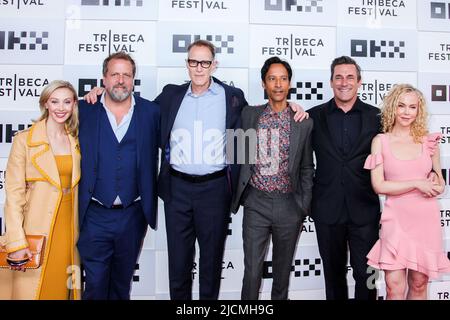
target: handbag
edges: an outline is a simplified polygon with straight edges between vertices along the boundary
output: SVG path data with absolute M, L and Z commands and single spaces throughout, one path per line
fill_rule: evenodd
M 42 265 L 45 249 L 46 240 L 44 235 L 26 235 L 26 239 L 28 243 L 29 247 L 28 247 L 32 254 L 32 258 L 28 260 L 24 267 L 27 269 L 38 269 Z M 8 253 L 5 246 L 0 246 L 0 268 L 10 268 L 10 265 L 7 260 Z

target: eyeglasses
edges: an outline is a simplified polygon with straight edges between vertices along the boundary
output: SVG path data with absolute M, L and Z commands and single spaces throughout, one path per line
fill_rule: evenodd
M 192 59 L 187 59 L 187 64 L 188 62 L 189 67 L 193 67 L 194 68 L 198 66 L 200 64 L 202 68 L 204 68 L 206 69 L 210 67 L 213 61 L 206 60 L 200 61 Z

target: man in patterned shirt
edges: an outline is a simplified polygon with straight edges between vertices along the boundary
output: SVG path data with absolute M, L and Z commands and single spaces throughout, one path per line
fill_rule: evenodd
M 271 233 L 273 242 L 272 265 L 273 281 L 271 299 L 287 299 L 290 273 L 292 261 L 304 217 L 309 214 L 312 191 L 312 184 L 314 168 L 311 141 L 311 134 L 313 126 L 311 119 L 295 123 L 294 114 L 287 101 L 292 75 L 292 69 L 288 63 L 275 56 L 266 60 L 261 70 L 262 85 L 268 96 L 268 102 L 264 105 L 244 108 L 242 115 L 243 137 L 238 137 L 238 157 L 244 159 L 240 171 L 237 190 L 232 203 L 232 212 L 237 212 L 241 203 L 244 207 L 243 230 L 244 262 L 245 268 L 241 298 L 254 300 L 258 298 L 262 276 L 264 259 Z M 246 137 L 250 137 L 248 145 L 244 142 Z

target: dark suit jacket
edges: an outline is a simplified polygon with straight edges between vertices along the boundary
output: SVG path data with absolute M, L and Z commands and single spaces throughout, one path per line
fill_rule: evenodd
M 164 202 L 170 201 L 170 175 L 169 170 L 170 166 L 169 159 L 169 140 L 171 131 L 177 114 L 190 83 L 186 83 L 181 85 L 174 85 L 172 84 L 166 85 L 160 95 L 154 101 L 161 107 L 161 130 L 160 145 L 162 154 L 160 171 L 158 181 L 158 194 Z M 240 119 L 242 108 L 248 104 L 241 89 L 226 85 L 219 80 L 213 77 L 214 81 L 223 87 L 225 91 L 226 103 L 226 130 L 241 128 L 241 121 Z M 239 167 L 233 157 L 237 152 L 227 149 L 228 175 L 228 180 L 231 194 L 235 191 Z
M 134 95 L 135 103 L 137 139 L 137 163 L 139 180 L 137 181 L 140 194 L 142 207 L 146 220 L 151 227 L 155 229 L 157 210 L 157 196 L 156 185 L 158 158 L 158 146 L 160 123 L 160 111 L 159 106 L 152 102 Z M 97 165 L 100 113 L 102 106 L 99 95 L 96 104 L 92 105 L 88 104 L 83 100 L 79 102 L 79 117 L 80 121 L 79 138 L 81 153 L 81 178 L 79 188 L 79 214 L 80 220 L 79 224 L 81 228 L 87 208 L 93 193 L 97 176 Z
M 349 209 L 350 220 L 354 223 L 360 225 L 371 223 L 379 220 L 380 214 L 379 198 L 372 189 L 370 175 L 370 171 L 363 168 L 365 160 L 371 151 L 371 142 L 373 138 L 380 130 L 380 110 L 357 99 L 356 103 L 361 109 L 361 131 L 350 153 L 345 157 L 338 149 L 331 138 L 333 133 L 329 131 L 327 109 L 332 100 L 307 110 L 314 121 L 313 137 L 312 143 L 316 159 L 316 169 L 314 181 L 311 217 L 317 222 L 327 224 L 333 224 L 338 222 L 345 200 Z
M 314 170 L 312 146 L 311 145 L 311 135 L 313 127 L 313 121 L 310 119 L 297 122 L 293 121 L 293 113 L 291 109 L 291 126 L 288 169 L 293 189 L 294 198 L 299 211 L 303 217 L 309 214 L 312 192 L 312 186 Z M 250 164 L 250 159 L 253 159 L 256 152 L 256 144 L 251 145 L 254 149 L 250 150 L 250 145 L 243 140 L 239 140 L 238 152 L 242 153 L 245 157 L 245 163 L 241 165 L 239 180 L 236 193 L 233 198 L 232 205 L 232 212 L 236 213 L 245 200 L 246 195 L 245 191 L 251 177 L 253 164 Z M 263 112 L 266 105 L 254 107 L 251 106 L 245 107 L 242 113 L 242 125 L 244 130 L 253 129 L 257 130 L 259 118 Z

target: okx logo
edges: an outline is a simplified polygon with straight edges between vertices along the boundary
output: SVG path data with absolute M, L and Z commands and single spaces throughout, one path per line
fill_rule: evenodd
M 81 3 L 82 6 L 114 6 L 118 7 L 123 6 L 128 7 L 133 6 L 138 7 L 142 7 L 143 5 L 143 0 L 82 0 Z
M 197 40 L 202 39 L 212 42 L 216 48 L 216 53 L 223 53 L 232 54 L 234 53 L 234 49 L 232 45 L 234 41 L 234 35 L 209 35 L 201 36 L 203 35 L 180 34 L 174 34 L 173 37 L 172 52 L 177 53 L 186 53 L 189 45 L 193 42 Z
M 38 32 L 34 31 L 19 31 L 21 32 L 13 31 L 0 31 L 0 50 L 38 50 L 48 50 L 48 45 L 47 41 L 49 37 L 49 32 L 45 31 Z
M 320 257 L 313 259 L 295 259 L 294 264 L 291 268 L 291 272 L 294 272 L 294 277 L 319 277 L 322 273 L 322 266 Z M 272 272 L 273 262 L 271 261 L 264 261 L 263 268 L 263 278 L 266 279 L 273 278 L 273 270 Z
M 232 226 L 231 228 L 232 223 L 232 219 L 231 215 L 228 219 L 228 224 L 227 235 L 230 236 L 232 235 Z
M 434 102 L 445 102 L 450 101 L 450 86 L 444 85 L 432 85 L 431 88 L 431 100 Z
M 446 168 L 442 168 L 441 170 L 443 178 L 445 182 L 446 187 L 447 186 L 450 185 L 450 177 L 449 172 L 450 174 L 450 169 Z
M 80 78 L 78 82 L 78 97 L 82 97 L 88 93 L 89 93 L 92 88 L 97 87 L 104 87 L 102 79 L 90 78 Z M 139 79 L 134 79 L 134 88 L 133 93 L 134 93 L 138 96 L 140 96 L 140 92 L 138 88 L 141 84 L 141 80 Z
M 323 12 L 323 7 L 321 4 L 322 0 L 318 0 L 314 1 L 308 0 L 265 0 L 265 11 L 286 11 L 309 12 L 316 12 L 320 13 Z
M 430 2 L 430 17 L 433 19 L 450 19 L 450 2 L 438 1 L 432 1 L 434 2 Z
M 295 87 L 290 87 L 287 99 L 302 100 L 323 100 L 323 82 L 312 82 L 295 82 Z M 266 90 L 264 90 L 264 99 L 268 99 L 268 96 Z
M 321 274 L 321 260 L 320 258 L 316 258 L 314 259 L 296 259 L 294 262 L 294 266 L 291 267 L 291 271 L 293 271 L 295 277 L 303 277 L 320 276 Z
M 134 282 L 138 282 L 140 281 L 140 277 L 139 273 L 140 267 L 139 263 L 136 263 L 135 266 L 134 271 L 135 269 L 134 275 L 133 273 L 132 281 Z
M 294 99 L 299 100 L 322 100 L 323 98 L 323 92 L 322 94 L 323 86 L 323 82 L 296 82 L 296 87 L 290 89 L 295 89 L 294 92 L 289 92 L 293 94 L 294 94 Z
M 368 57 L 373 58 L 377 57 L 382 58 L 398 58 L 405 59 L 405 41 L 379 40 L 381 41 L 374 40 L 352 39 L 351 42 L 351 57 Z
M 26 128 L 31 127 L 32 124 L 24 125 L 26 124 L 14 124 L 16 125 L 10 124 L 0 124 L 0 143 L 11 143 L 14 135 L 19 131 L 23 130 Z
M 0 170 L 0 190 L 2 190 L 5 186 L 5 179 L 6 171 L 2 170 Z M 2 231 L 1 224 L 1 217 L 0 220 L 0 231 Z

